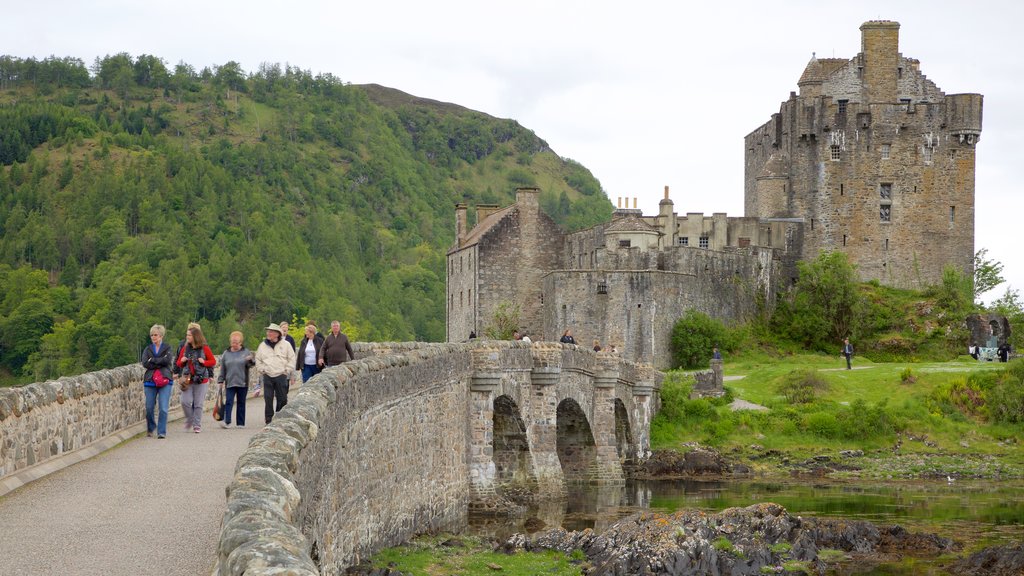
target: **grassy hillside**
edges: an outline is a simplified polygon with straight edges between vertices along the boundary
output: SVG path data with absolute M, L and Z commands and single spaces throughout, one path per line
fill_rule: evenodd
M 23 382 L 135 362 L 152 323 L 166 324 L 175 341 L 190 320 L 200 320 L 215 349 L 225 346 L 230 330 L 242 328 L 253 345 L 269 321 L 314 319 L 321 325 L 338 318 L 352 337 L 364 340 L 442 340 L 444 333 L 444 254 L 453 241 L 455 202 L 511 204 L 516 186 L 540 185 L 544 210 L 568 230 L 591 225 L 611 215 L 611 204 L 587 168 L 555 154 L 543 140 L 513 120 L 495 118 L 459 106 L 420 99 L 381 86 L 352 86 L 334 77 L 271 64 L 249 74 L 234 63 L 198 71 L 184 63 L 170 69 L 157 57 L 119 54 L 98 60 L 89 70 L 76 58 L 37 60 L 0 56 L 0 374 L 0 382 Z

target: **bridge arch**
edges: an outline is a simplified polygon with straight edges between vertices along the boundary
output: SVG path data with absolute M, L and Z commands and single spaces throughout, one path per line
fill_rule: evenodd
M 502 394 L 493 400 L 493 449 L 492 456 L 495 466 L 495 479 L 500 487 L 530 488 L 536 486 L 536 477 L 531 456 L 526 426 L 518 405 L 510 396 Z
M 572 483 L 589 483 L 597 466 L 597 447 L 591 426 L 583 409 L 577 401 L 571 398 L 566 398 L 557 405 L 557 430 L 556 443 L 558 456 L 565 481 Z

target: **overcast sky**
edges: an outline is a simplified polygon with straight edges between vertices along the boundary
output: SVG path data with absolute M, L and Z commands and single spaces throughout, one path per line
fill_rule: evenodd
M 1024 201 L 1012 171 L 1019 161 L 1024 130 L 1024 68 L 1020 24 L 1024 19 L 1024 2 L 987 0 L 910 2 L 863 0 L 853 3 L 802 1 L 703 2 L 695 8 L 678 1 L 520 0 L 515 2 L 470 0 L 402 1 L 130 0 L 38 0 L 5 6 L 0 52 L 20 57 L 77 56 L 90 65 L 95 57 L 122 52 L 157 55 L 170 66 L 183 61 L 199 69 L 236 60 L 250 73 L 264 62 L 290 64 L 316 73 L 327 72 L 354 84 L 377 83 L 423 97 L 452 102 L 499 117 L 512 118 L 547 141 L 557 153 L 585 164 L 600 181 L 613 203 L 620 197 L 636 197 L 645 213 L 655 213 L 665 185 L 669 185 L 677 212 L 743 214 L 743 138 L 779 111 L 811 56 L 849 58 L 860 52 L 860 25 L 867 20 L 894 20 L 900 23 L 900 52 L 921 61 L 921 70 L 946 93 L 984 93 L 984 126 L 977 152 L 975 249 L 988 248 L 990 258 L 1004 263 L 1007 282 L 986 296 L 986 301 L 1002 295 L 1008 285 L 1024 290 L 1024 258 L 1021 249 Z

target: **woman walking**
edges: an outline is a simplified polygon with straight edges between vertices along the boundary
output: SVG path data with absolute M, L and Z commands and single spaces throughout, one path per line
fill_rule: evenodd
M 296 369 L 301 371 L 303 384 L 322 370 L 317 361 L 321 349 L 324 341 L 324 336 L 318 333 L 315 325 L 311 323 L 306 325 L 304 337 L 300 343 L 297 350 L 296 363 Z
M 150 332 L 151 343 L 143 352 L 141 362 L 146 371 L 144 375 L 144 386 L 146 397 L 146 410 L 147 436 L 152 437 L 155 431 L 159 439 L 165 439 L 170 397 L 172 390 L 172 356 L 170 346 L 162 341 L 166 331 L 163 325 L 156 324 L 151 327 Z M 158 417 L 154 419 L 157 403 L 159 403 L 159 410 Z
M 243 334 L 239 331 L 234 331 L 229 335 L 230 347 L 221 355 L 221 369 L 217 382 L 225 387 L 225 402 L 223 408 L 223 419 L 220 425 L 224 428 L 230 428 L 232 424 L 232 408 L 237 404 L 236 418 L 234 420 L 236 427 L 241 428 L 245 427 L 246 399 L 248 390 L 250 369 L 255 363 L 254 354 L 244 347 Z
M 180 399 L 185 416 L 185 430 L 191 428 L 194 433 L 200 433 L 203 406 L 212 370 L 216 363 L 216 359 L 206 341 L 200 328 L 192 327 L 187 331 L 186 342 L 179 353 L 176 363 L 182 373 L 182 391 Z

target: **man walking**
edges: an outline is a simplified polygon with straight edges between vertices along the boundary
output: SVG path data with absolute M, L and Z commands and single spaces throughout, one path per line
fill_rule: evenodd
M 351 345 L 346 335 L 340 332 L 340 322 L 334 320 L 331 324 L 331 331 L 327 336 L 321 347 L 319 354 L 318 363 L 321 367 L 328 367 L 338 365 L 350 359 L 355 360 Z
M 266 338 L 259 346 L 255 354 L 255 364 L 263 384 L 265 403 L 265 421 L 268 425 L 276 412 L 281 410 L 287 403 L 289 386 L 294 383 L 294 366 L 296 362 L 296 353 L 290 344 L 283 339 L 284 332 L 278 324 L 271 323 L 266 329 Z
M 844 342 L 842 350 L 842 355 L 845 356 L 848 370 L 852 369 L 851 363 L 851 359 L 853 354 L 853 348 L 849 341 L 849 338 L 844 338 Z

